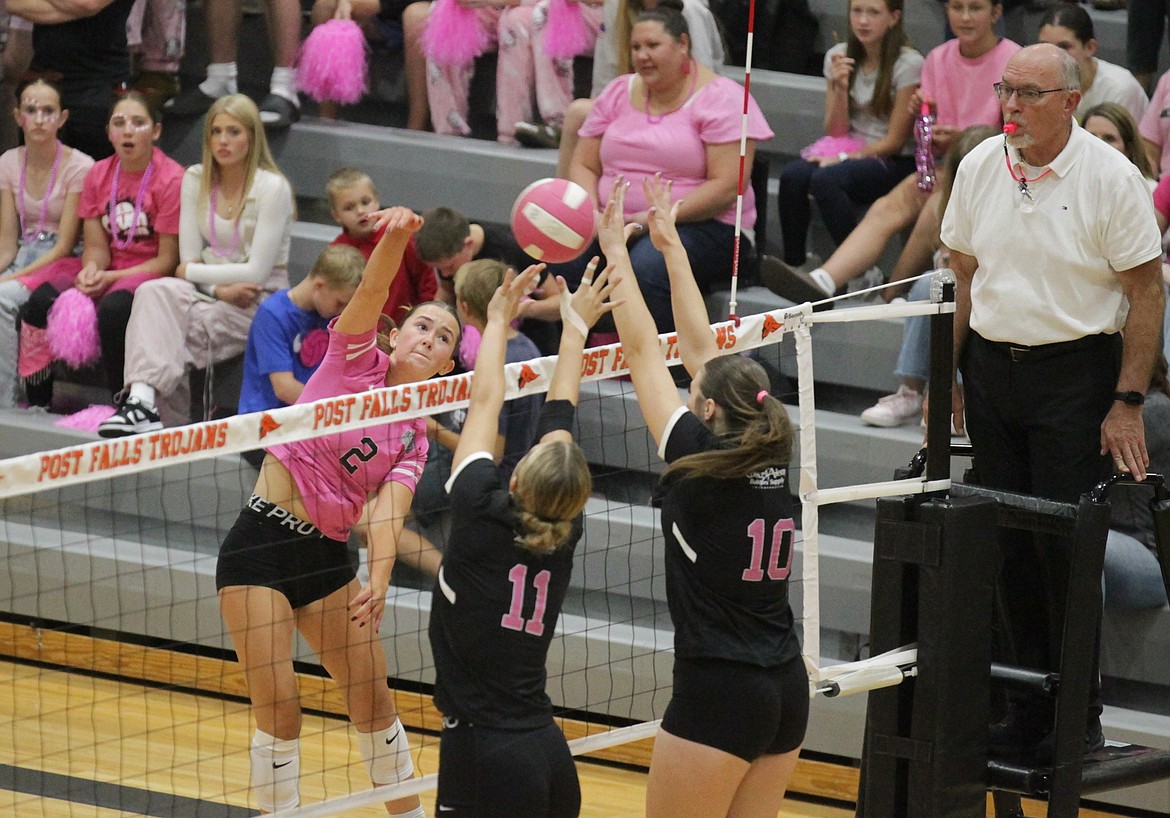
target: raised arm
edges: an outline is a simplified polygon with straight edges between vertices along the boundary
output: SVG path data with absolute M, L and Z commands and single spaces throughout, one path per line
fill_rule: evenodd
M 385 227 L 385 232 L 367 262 L 361 281 L 353 297 L 343 310 L 335 326 L 338 332 L 356 335 L 376 327 L 390 287 L 399 271 L 404 253 L 411 235 L 422 226 L 422 218 L 409 209 L 402 207 L 394 207 L 378 212 L 375 230 Z
M 672 310 L 676 326 L 680 352 L 684 366 L 693 377 L 706 362 L 718 354 L 718 348 L 710 326 L 704 300 L 695 279 L 687 254 L 676 229 L 676 217 L 682 201 L 671 202 L 671 182 L 663 182 L 661 173 L 642 181 L 649 208 L 648 216 L 649 232 L 653 244 L 664 255 L 670 280 Z
M 494 452 L 497 444 L 499 415 L 504 401 L 505 390 L 504 369 L 509 324 L 517 316 L 520 300 L 537 279 L 545 265 L 532 265 L 518 275 L 512 270 L 508 270 L 502 284 L 496 291 L 488 306 L 486 323 L 477 355 L 468 414 L 453 455 L 452 474 L 470 454 L 483 451 Z
M 656 442 L 660 442 L 667 423 L 682 402 L 661 354 L 655 323 L 647 307 L 632 269 L 626 243 L 629 228 L 625 225 L 622 217 L 626 185 L 625 179 L 618 179 L 600 220 L 598 235 L 601 250 L 618 278 L 612 295 L 620 304 L 613 313 L 622 344 L 624 357 L 629 368 L 642 413 Z
M 561 407 L 565 407 L 565 418 L 572 420 L 565 403 L 575 408 L 578 402 L 581 376 L 581 360 L 589 330 L 601 315 L 613 309 L 616 304 L 608 300 L 619 277 L 613 274 L 613 265 L 609 266 L 598 275 L 593 277 L 600 258 L 594 257 L 587 266 L 578 290 L 570 296 L 564 279 L 558 276 L 555 280 L 563 321 L 557 364 L 546 398 L 541 425 L 545 425 L 546 416 L 560 414 Z M 542 434 L 540 442 L 559 440 L 572 441 L 572 431 L 563 427 L 569 423 L 557 423 L 549 416 L 548 421 L 549 430 Z

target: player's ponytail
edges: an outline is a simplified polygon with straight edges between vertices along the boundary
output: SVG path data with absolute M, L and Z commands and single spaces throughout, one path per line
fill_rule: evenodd
M 593 488 L 587 461 L 577 444 L 567 441 L 551 441 L 539 444 L 527 453 L 517 465 L 513 475 L 515 482 L 513 490 L 517 514 L 517 545 L 536 554 L 551 554 L 571 536 L 575 519 L 583 510 Z
M 704 399 L 711 399 L 722 409 L 721 422 L 716 432 L 724 442 L 724 447 L 694 454 L 678 459 L 664 471 L 663 478 L 738 478 L 768 468 L 787 465 L 791 456 L 793 433 L 786 409 L 778 399 L 770 395 L 767 374 L 758 363 L 739 355 L 712 358 L 704 365 L 700 382 L 700 393 Z

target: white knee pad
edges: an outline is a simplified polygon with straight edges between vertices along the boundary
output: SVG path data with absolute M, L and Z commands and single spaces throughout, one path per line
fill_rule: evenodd
M 407 735 L 401 724 L 400 720 L 396 718 L 393 724 L 388 728 L 369 733 L 357 732 L 358 746 L 373 785 L 385 785 L 407 780 L 413 777 L 414 769 Z
M 258 729 L 253 736 L 251 747 L 251 789 L 259 810 L 270 813 L 299 806 L 299 739 L 285 740 L 278 739 Z

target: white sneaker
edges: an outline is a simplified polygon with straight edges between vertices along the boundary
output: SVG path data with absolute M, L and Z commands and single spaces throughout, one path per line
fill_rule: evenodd
M 159 415 L 153 406 L 143 403 L 135 396 L 126 396 L 122 402 L 117 412 L 98 426 L 98 434 L 105 438 L 113 438 L 153 431 L 158 431 L 164 428 Z
M 921 416 L 924 395 L 902 384 L 896 393 L 883 397 L 873 406 L 861 413 L 860 419 L 868 425 L 889 428 L 900 426 Z

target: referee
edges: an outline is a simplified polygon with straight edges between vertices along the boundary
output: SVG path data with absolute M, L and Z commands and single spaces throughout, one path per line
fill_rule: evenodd
M 1163 311 L 1159 236 L 1149 191 L 1138 170 L 1119 152 L 1082 130 L 1073 117 L 1081 98 L 1078 68 L 1072 57 L 1053 45 L 1041 44 L 1024 48 L 1011 58 L 994 90 L 1001 103 L 1006 133 L 979 144 L 960 165 L 941 231 L 957 279 L 955 329 L 956 363 L 964 378 L 962 391 L 956 386 L 952 408 L 957 429 L 967 423 L 980 482 L 989 487 L 1071 503 L 1114 469 L 1144 478 L 1148 463 L 1141 409 L 1158 345 Z M 1067 549 L 1016 533 L 1002 537 L 1002 573 L 1011 638 L 1019 665 L 1057 669 L 1070 566 Z M 1010 701 L 1006 718 L 991 729 L 992 749 L 1050 755 L 1055 706 L 1050 700 L 1020 696 Z M 1099 680 L 1096 673 L 1086 728 L 1086 753 L 1102 747 Z

